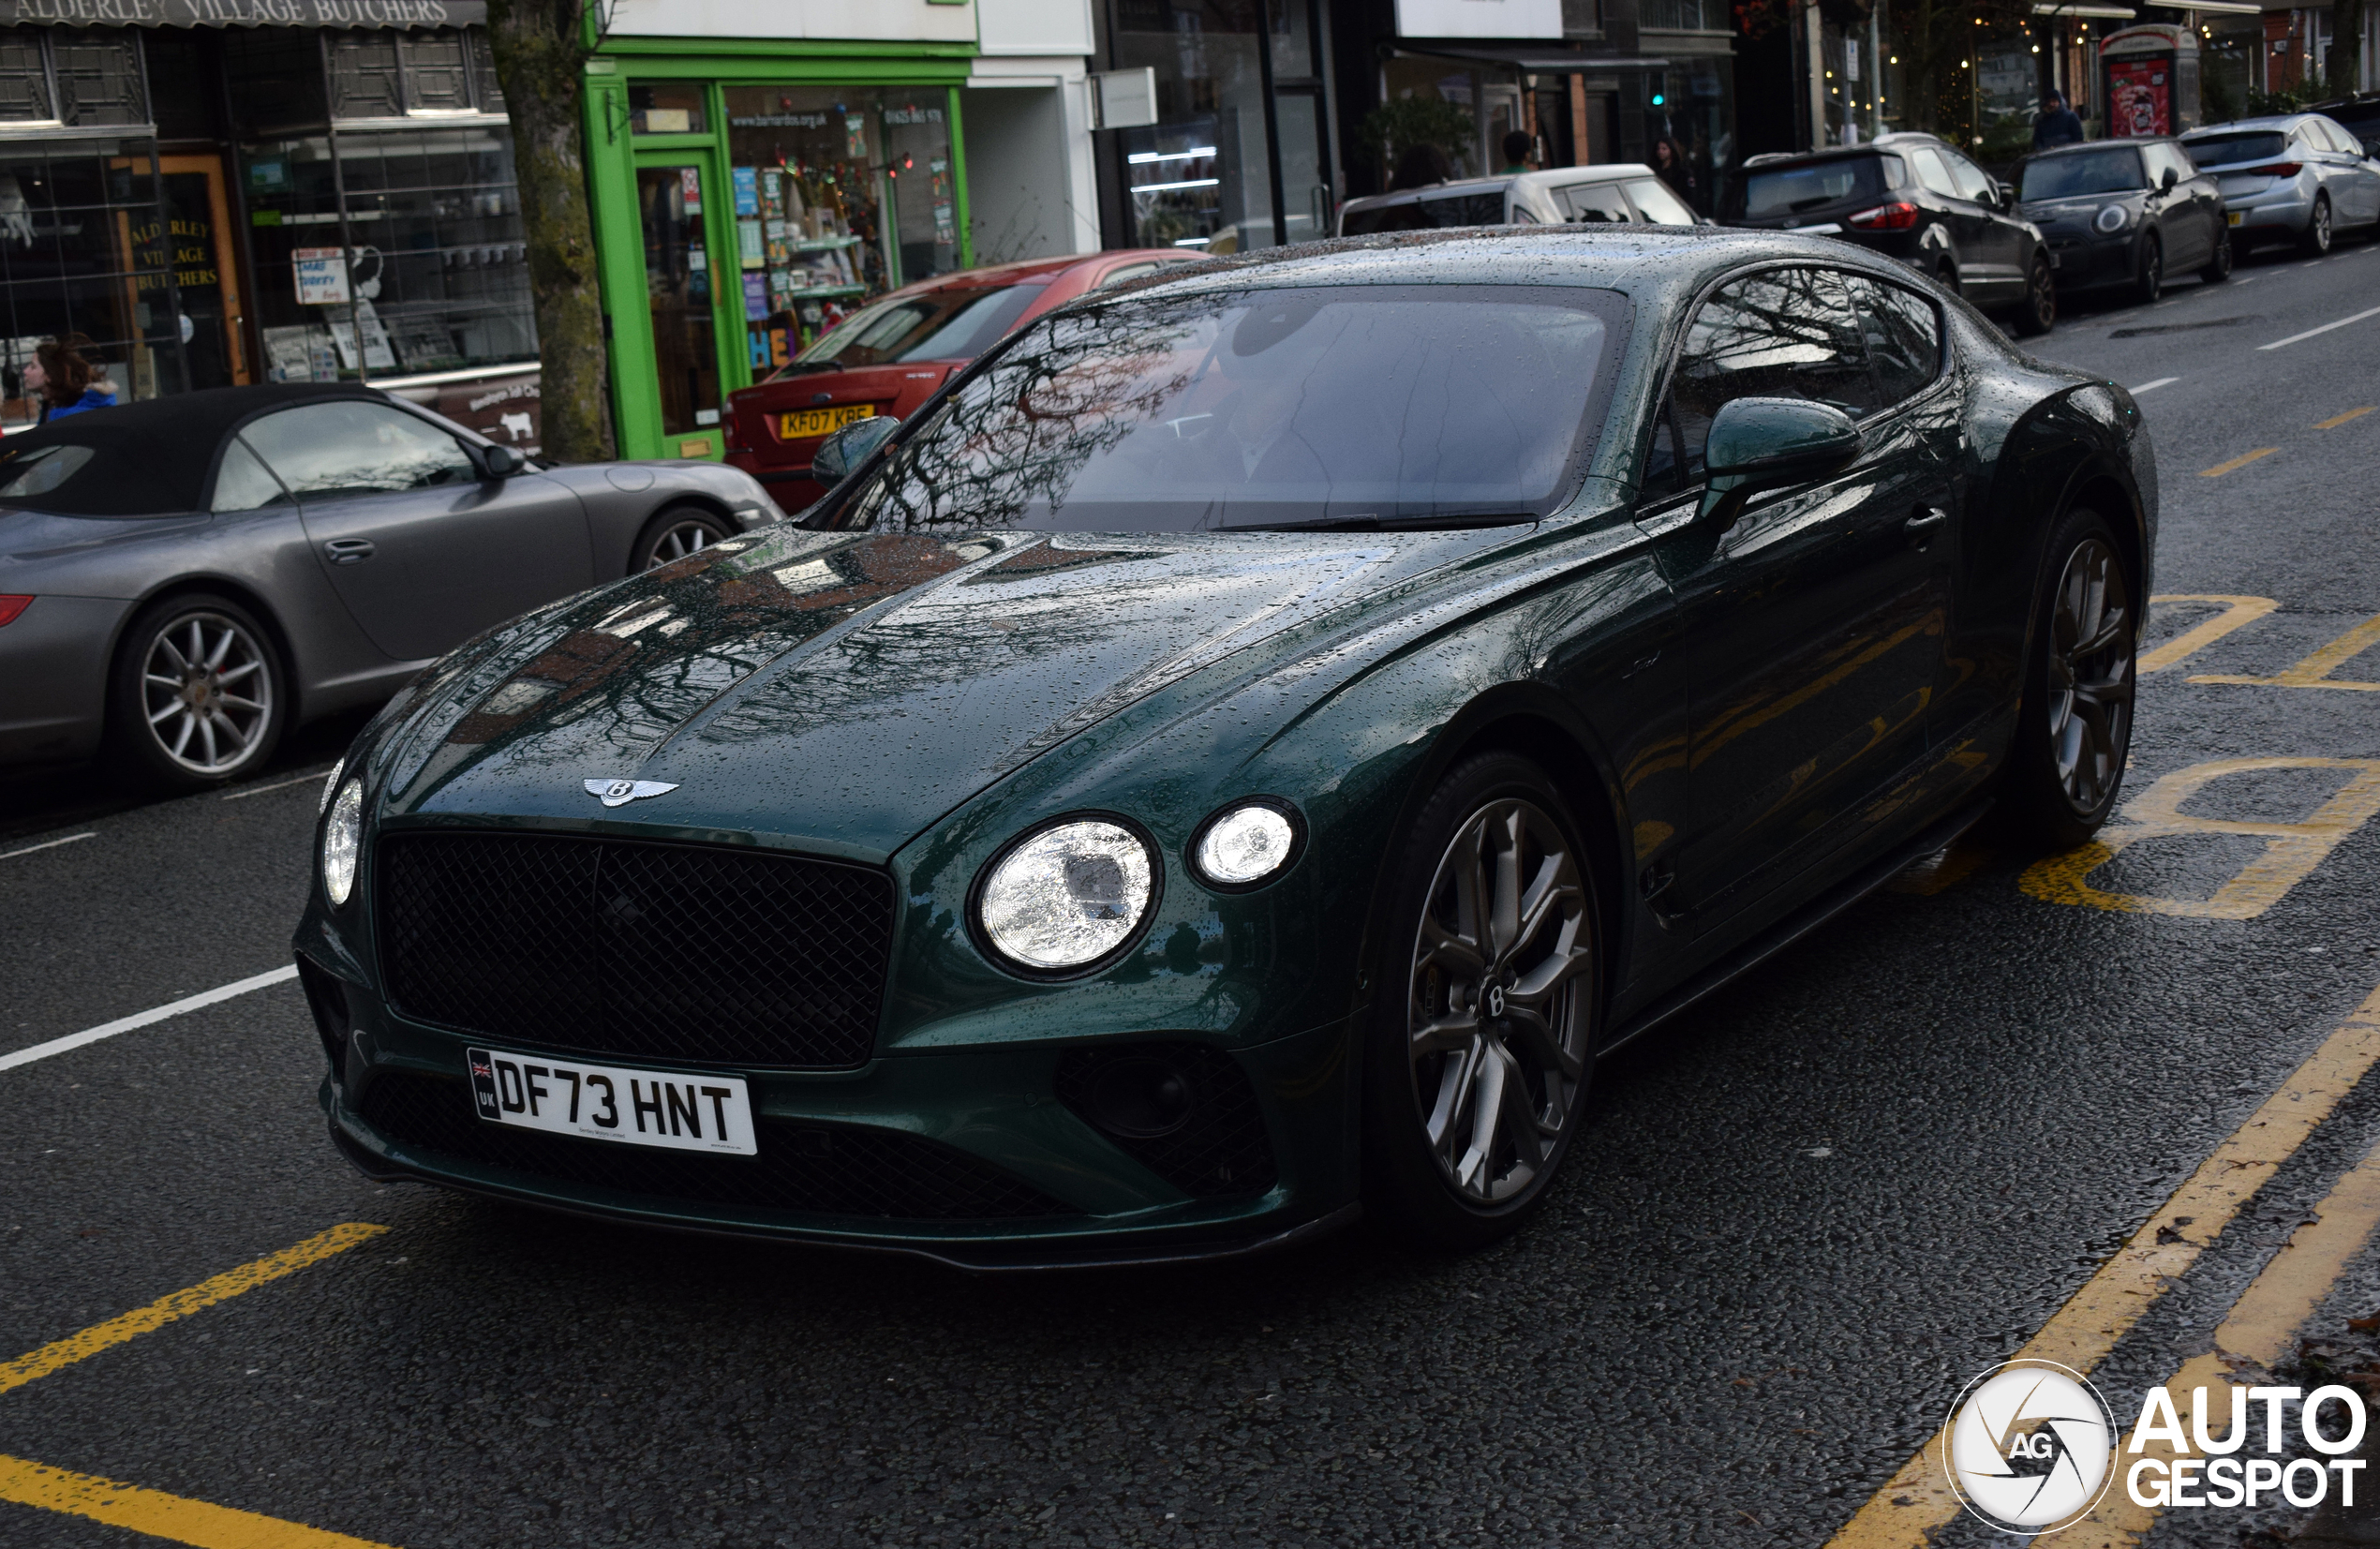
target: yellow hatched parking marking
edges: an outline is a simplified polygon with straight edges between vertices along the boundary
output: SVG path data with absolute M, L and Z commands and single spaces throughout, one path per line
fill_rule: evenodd
M 2234 675 L 2194 675 L 2187 680 L 2194 683 L 2239 684 L 2380 693 L 2380 681 L 2334 680 L 2328 676 L 2380 642 L 2380 617 L 2375 617 L 2351 629 L 2278 675 L 2268 677 Z
M 2160 594 L 2149 599 L 2152 604 L 2186 603 L 2223 604 L 2224 611 L 2164 645 L 2139 657 L 2136 670 L 2143 674 L 2172 666 L 2224 636 L 2275 611 L 2279 603 L 2273 599 L 2254 596 L 2211 594 Z
M 2092 1370 L 2151 1306 L 2380 1059 L 2380 990 L 2375 990 L 2195 1171 L 2105 1266 L 2066 1303 L 2016 1355 L 2055 1362 L 2085 1373 Z M 1958 1515 L 1961 1508 L 1937 1463 L 1947 1436 L 1937 1432 L 1829 1542 L 1826 1549 L 1921 1549 L 1934 1531 Z
M 295 1245 L 189 1288 L 0 1365 L 0 1393 L 6 1393 L 101 1351 L 334 1256 L 388 1229 L 380 1226 L 346 1222 Z
M 2276 446 L 2257 449 L 2202 471 L 2200 476 L 2209 478 L 2221 477 L 2271 454 L 2278 451 Z
M 234 1509 L 228 1508 L 0 1455 L 0 1499 L 45 1509 L 204 1549 L 390 1549 L 377 1542 Z

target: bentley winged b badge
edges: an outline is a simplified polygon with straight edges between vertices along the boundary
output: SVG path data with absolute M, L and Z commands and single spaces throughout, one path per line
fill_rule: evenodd
M 606 808 L 619 807 L 636 799 L 659 796 L 678 788 L 677 783 L 645 781 L 590 779 L 584 782 L 584 787 L 588 794 L 598 797 Z

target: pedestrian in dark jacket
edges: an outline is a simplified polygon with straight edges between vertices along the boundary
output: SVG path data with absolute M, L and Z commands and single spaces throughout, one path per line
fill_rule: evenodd
M 2032 146 L 2036 152 L 2063 145 L 2082 142 L 2086 138 L 2081 120 L 2067 105 L 2062 94 L 2053 89 L 2044 93 L 2040 113 L 2033 127 Z

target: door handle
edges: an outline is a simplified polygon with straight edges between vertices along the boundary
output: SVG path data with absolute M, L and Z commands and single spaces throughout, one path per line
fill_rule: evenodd
M 1927 546 L 1938 530 L 1950 521 L 1951 514 L 1945 508 L 1928 507 L 1920 509 L 1904 522 L 1904 532 L 1912 546 L 1922 551 Z
M 373 557 L 376 551 L 375 546 L 369 540 L 354 538 L 328 540 L 323 546 L 328 559 L 334 565 L 342 565 L 359 563 Z

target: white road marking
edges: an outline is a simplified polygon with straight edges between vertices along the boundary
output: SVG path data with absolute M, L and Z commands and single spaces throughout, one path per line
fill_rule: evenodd
M 97 831 L 88 831 L 0 854 L 0 861 L 97 837 Z
M 2288 346 L 2305 339 L 2380 315 L 2380 307 L 2374 307 L 2354 315 L 2257 348 L 2261 350 L 2268 350 Z
M 2177 377 L 2169 377 L 2156 380 L 2128 390 L 2135 395 L 2173 383 L 2180 380 Z
M 294 963 L 202 992 L 152 1009 L 0 1056 L 1 1072 L 292 979 L 298 975 Z
M 247 788 L 222 796 L 220 799 L 226 801 L 242 799 L 320 780 L 330 772 L 331 766 L 267 784 Z

